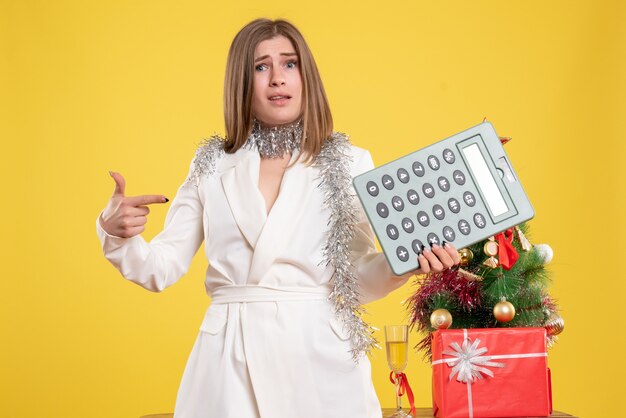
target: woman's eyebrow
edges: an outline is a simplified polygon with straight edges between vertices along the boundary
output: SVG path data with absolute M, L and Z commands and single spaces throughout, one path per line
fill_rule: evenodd
M 287 53 L 280 53 L 281 56 L 297 56 L 297 53 L 295 52 L 291 52 Z M 265 59 L 270 57 L 269 55 L 266 55 L 256 58 L 254 62 L 257 62 Z

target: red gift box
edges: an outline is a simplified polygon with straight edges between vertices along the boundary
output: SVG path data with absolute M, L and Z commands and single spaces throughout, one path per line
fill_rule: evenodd
M 552 411 L 551 393 L 549 371 L 547 367 L 546 332 L 544 328 L 493 328 L 491 329 L 473 329 L 441 330 L 434 332 L 432 341 L 433 397 L 433 413 L 437 418 L 484 417 L 530 417 L 549 416 Z

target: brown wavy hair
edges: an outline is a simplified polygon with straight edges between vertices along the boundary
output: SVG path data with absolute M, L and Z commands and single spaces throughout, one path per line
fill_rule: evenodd
M 224 111 L 226 135 L 226 142 L 224 148 L 227 153 L 233 153 L 243 146 L 251 133 L 253 124 L 252 103 L 253 89 L 254 51 L 260 42 L 282 35 L 291 41 L 297 53 L 302 81 L 302 107 L 303 141 L 301 145 L 301 156 L 307 163 L 319 154 L 323 142 L 331 136 L 333 128 L 333 120 L 326 95 L 316 63 L 310 50 L 300 31 L 291 23 L 283 19 L 272 20 L 263 18 L 254 20 L 243 27 L 235 37 L 230 47 L 227 60 L 224 88 Z

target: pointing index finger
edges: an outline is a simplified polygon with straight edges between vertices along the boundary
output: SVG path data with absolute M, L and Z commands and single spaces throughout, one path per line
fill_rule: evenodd
M 140 196 L 128 197 L 125 202 L 130 205 L 135 207 L 137 206 L 141 206 L 158 203 L 168 203 L 169 199 L 162 195 L 142 195 Z

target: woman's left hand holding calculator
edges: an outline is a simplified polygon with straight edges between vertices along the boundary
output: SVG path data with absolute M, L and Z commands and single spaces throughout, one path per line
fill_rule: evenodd
M 426 274 L 432 272 L 439 272 L 457 265 L 460 263 L 460 257 L 456 248 L 451 244 L 444 242 L 442 246 L 433 243 L 431 250 L 423 246 L 422 249 L 418 255 L 418 259 L 420 267 L 412 272 L 412 274 Z
M 422 247 L 422 249 L 418 255 L 419 268 L 401 276 L 397 276 L 405 281 L 414 275 L 419 275 L 431 273 L 437 273 L 459 265 L 460 261 L 460 257 L 456 248 L 450 243 L 444 242 L 442 246 L 433 243 L 432 248 Z

